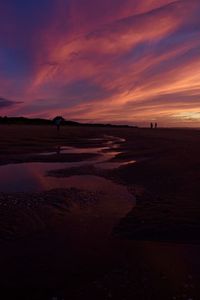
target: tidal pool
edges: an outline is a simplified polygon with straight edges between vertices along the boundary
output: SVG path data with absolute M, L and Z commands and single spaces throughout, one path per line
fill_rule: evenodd
M 98 154 L 93 158 L 84 160 L 77 162 L 32 162 L 16 164 L 11 164 L 0 166 L 0 192 L 37 192 L 57 188 L 66 188 L 70 187 L 70 179 L 52 177 L 46 176 L 49 171 L 54 170 L 65 169 L 74 167 L 78 168 L 87 165 L 92 165 L 98 168 L 107 169 L 111 169 L 118 168 L 124 165 L 130 164 L 136 162 L 132 160 L 117 162 L 110 161 L 120 153 L 119 147 L 119 143 L 125 142 L 123 139 L 114 137 L 105 137 L 105 139 L 102 147 L 88 147 L 84 148 L 68 147 L 59 147 L 54 152 L 40 153 L 38 155 L 50 156 L 57 154 L 58 156 L 64 154 L 82 154 L 87 153 Z M 80 182 L 85 181 L 84 186 L 87 190 L 87 186 L 91 181 L 95 187 L 95 179 L 93 183 L 92 177 L 89 181 L 85 180 L 85 176 L 79 177 Z

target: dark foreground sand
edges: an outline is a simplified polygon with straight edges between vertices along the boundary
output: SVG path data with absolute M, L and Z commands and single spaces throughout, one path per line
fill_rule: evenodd
M 2 268 L 0 285 L 2 291 L 7 290 L 7 298 L 13 299 L 11 288 L 17 295 L 23 292 L 24 299 L 53 299 L 54 295 L 58 299 L 200 299 L 200 292 L 197 284 L 200 279 L 200 261 L 198 257 L 200 236 L 200 204 L 199 200 L 200 188 L 200 131 L 195 130 L 165 129 L 94 128 L 64 127 L 58 135 L 54 127 L 48 126 L 0 126 L 0 164 L 18 163 L 30 161 L 57 161 L 57 155 L 47 158 L 35 154 L 55 150 L 58 146 L 95 147 L 99 146 L 100 141 L 90 142 L 87 138 L 99 138 L 106 134 L 126 139 L 126 142 L 120 145 L 122 153 L 114 160 L 136 160 L 135 164 L 127 165 L 115 170 L 100 170 L 90 166 L 57 171 L 53 171 L 48 175 L 66 177 L 73 175 L 97 175 L 127 186 L 130 192 L 137 197 L 137 205 L 117 223 L 112 233 L 114 240 L 109 244 L 105 244 L 108 249 L 101 249 L 100 253 L 96 250 L 87 249 L 87 240 L 77 247 L 83 247 L 83 253 L 87 259 L 80 259 L 81 250 L 71 256 L 75 248 L 70 249 L 69 238 L 62 235 L 64 223 L 66 231 L 70 231 L 69 223 L 65 223 L 70 214 L 70 207 L 75 201 L 81 205 L 88 205 L 92 202 L 99 201 L 99 194 L 78 190 L 54 190 L 41 193 L 29 194 L 0 193 L 0 233 L 1 253 L 0 260 Z M 60 156 L 59 161 L 79 161 L 93 156 L 89 153 L 84 156 L 79 154 Z M 62 201 L 63 197 L 68 199 L 64 206 Z M 75 261 L 70 261 L 73 255 Z M 94 242 L 97 248 L 99 243 Z M 53 265 L 48 265 L 51 260 Z M 29 219 L 33 220 L 31 224 Z

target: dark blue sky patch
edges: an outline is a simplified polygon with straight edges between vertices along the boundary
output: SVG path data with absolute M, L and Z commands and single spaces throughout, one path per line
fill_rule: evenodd
M 28 75 L 31 70 L 32 65 L 32 61 L 30 56 L 27 52 L 22 49 L 8 48 L 0 48 L 0 74 L 10 78 L 14 77 L 23 77 Z

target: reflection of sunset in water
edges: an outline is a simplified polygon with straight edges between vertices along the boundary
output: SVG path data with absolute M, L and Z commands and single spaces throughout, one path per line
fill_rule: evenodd
M 59 154 L 56 147 L 56 151 L 58 158 L 62 154 L 88 154 L 86 153 L 95 154 L 94 158 L 84 159 L 79 161 L 61 162 L 32 162 L 17 164 L 11 164 L 0 166 L 0 178 L 3 178 L 0 182 L 0 190 L 7 192 L 34 192 L 53 189 L 54 188 L 66 188 L 66 179 L 59 178 L 48 176 L 48 172 L 63 169 L 78 168 L 90 165 L 102 169 L 116 169 L 122 166 L 135 163 L 135 160 L 115 161 L 111 160 L 121 153 L 119 149 L 119 143 L 123 143 L 125 140 L 121 138 L 110 136 L 105 136 L 100 140 L 106 144 L 101 147 L 82 148 L 70 147 L 59 147 Z M 34 154 L 44 158 L 55 154 L 55 152 L 49 152 L 45 153 Z

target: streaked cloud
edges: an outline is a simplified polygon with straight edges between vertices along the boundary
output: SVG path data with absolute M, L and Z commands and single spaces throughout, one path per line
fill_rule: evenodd
M 6 99 L 0 97 L 0 109 L 4 108 L 8 108 L 14 106 L 18 104 L 20 104 L 20 102 L 16 102 Z
M 200 121 L 199 115 L 200 107 L 200 43 L 199 39 L 200 29 L 199 15 L 200 11 L 200 3 L 196 0 L 169 1 L 119 0 L 105 0 L 96 2 L 91 0 L 26 1 L 20 0 L 24 5 L 22 11 L 8 2 L 3 8 L 5 13 L 0 25 L 4 25 L 6 33 L 1 29 L 2 44 L 0 46 L 0 93 L 6 98 L 10 98 L 25 102 L 18 107 L 7 109 L 12 114 L 52 117 L 58 113 L 70 119 L 105 122 L 147 123 L 153 120 L 157 120 L 165 125 L 183 124 L 190 123 L 196 127 Z M 11 17 L 15 21 L 16 27 L 8 22 Z M 196 118 L 186 118 L 187 113 L 192 114 Z

